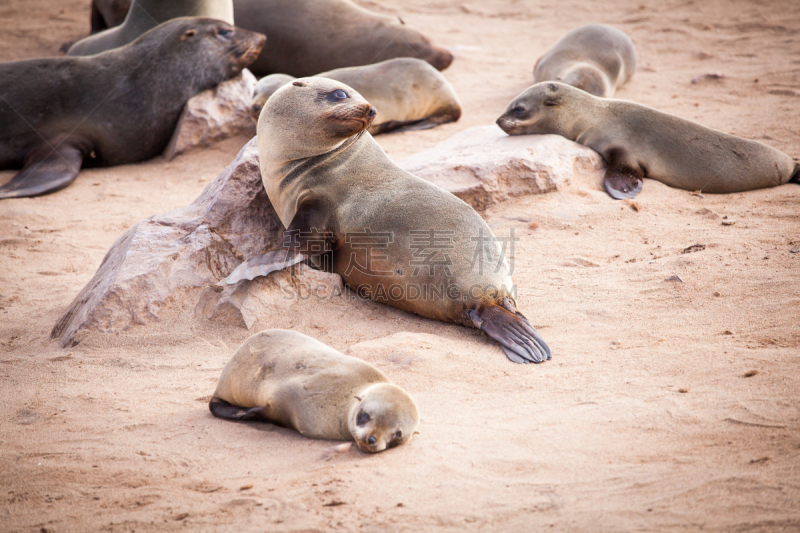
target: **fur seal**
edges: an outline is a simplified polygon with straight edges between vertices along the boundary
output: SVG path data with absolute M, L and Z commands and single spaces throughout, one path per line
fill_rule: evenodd
M 130 0 L 93 0 L 91 7 L 91 33 L 93 34 L 120 25 L 124 20 L 130 6 Z
M 628 101 L 599 98 L 565 84 L 554 82 L 543 82 L 527 89 L 511 102 L 497 123 L 509 135 L 534 134 L 557 134 L 582 144 L 598 152 L 609 163 L 604 179 L 605 190 L 615 199 L 632 198 L 641 191 L 643 177 L 654 179 L 672 187 L 693 191 L 716 193 L 740 192 L 800 181 L 800 166 L 788 155 L 763 143 L 734 136 Z
M 234 0 L 235 23 L 246 29 L 266 34 L 271 42 L 249 69 L 259 77 L 274 73 L 283 73 L 298 77 L 307 76 L 339 68 L 370 64 L 397 57 L 415 57 L 426 61 L 439 70 L 447 69 L 454 57 L 449 51 L 433 46 L 428 38 L 396 19 L 369 11 L 348 0 Z
M 160 25 L 126 46 L 90 57 L 68 57 L 27 60 L 0 64 L 0 144 L 0 169 L 22 168 L 20 172 L 0 189 L 0 198 L 35 196 L 66 187 L 75 180 L 84 161 L 93 166 L 110 166 L 142 161 L 159 155 L 167 145 L 186 101 L 194 95 L 238 74 L 256 57 L 266 38 L 213 19 L 181 18 Z
M 517 363 L 540 362 L 551 358 L 549 346 L 516 307 L 509 266 L 498 241 L 484 220 L 467 204 L 443 189 L 409 173 L 395 165 L 367 131 L 377 111 L 354 88 L 326 78 L 303 78 L 281 88 L 268 100 L 259 118 L 257 140 L 262 177 L 267 194 L 286 231 L 282 249 L 246 260 L 226 280 L 229 284 L 269 273 L 314 256 L 329 261 L 330 270 L 341 275 L 344 281 L 363 296 L 425 317 L 478 328 L 501 343 L 508 358 Z
M 144 33 L 164 22 L 174 18 L 192 16 L 222 20 L 230 25 L 234 24 L 232 0 L 133 0 L 121 25 L 89 36 L 75 43 L 68 49 L 67 56 L 83 56 L 92 55 L 128 44 Z M 124 7 L 119 0 L 113 0 L 103 5 L 97 5 L 96 0 L 92 5 L 92 27 L 95 27 L 95 16 L 105 9 L 110 15 Z
M 396 58 L 370 65 L 338 69 L 315 75 L 341 82 L 353 88 L 377 109 L 378 113 L 368 131 L 374 135 L 387 132 L 426 129 L 445 123 L 457 121 L 461 115 L 461 105 L 454 89 L 444 76 L 425 61 L 413 58 Z M 274 74 L 259 80 L 251 106 L 251 115 L 256 121 L 265 102 L 277 89 L 295 79 L 285 74 Z
M 217 417 L 238 420 L 263 420 L 294 429 L 309 438 L 340 440 L 354 440 L 362 451 L 374 454 L 407 442 L 412 438 L 419 421 L 417 406 L 406 392 L 392 383 L 375 367 L 359 359 L 347 356 L 308 336 L 292 331 L 273 329 L 258 333 L 247 340 L 224 367 L 217 387 L 209 403 L 210 412 Z
M 534 68 L 534 84 L 546 81 L 559 81 L 600 97 L 613 97 L 617 88 L 629 80 L 634 72 L 637 60 L 634 46 L 630 38 L 623 32 L 616 28 L 601 24 L 589 24 L 572 30 L 556 43 L 557 44 L 538 60 Z

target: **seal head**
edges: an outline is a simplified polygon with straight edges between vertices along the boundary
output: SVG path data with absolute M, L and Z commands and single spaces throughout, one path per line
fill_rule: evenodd
M 411 439 L 418 423 L 418 412 L 416 406 L 407 393 L 395 385 L 388 383 L 380 383 L 369 386 L 361 395 L 356 397 L 357 402 L 351 410 L 349 418 L 349 427 L 352 435 L 359 448 L 364 452 L 373 453 L 380 452 L 407 442 Z
M 576 100 L 589 99 L 595 98 L 585 92 L 557 82 L 542 82 L 525 90 L 508 105 L 505 111 L 496 121 L 497 125 L 509 135 L 536 134 L 558 134 L 573 139 L 568 132 L 573 131 L 575 124 L 575 115 L 572 111 L 576 104 Z

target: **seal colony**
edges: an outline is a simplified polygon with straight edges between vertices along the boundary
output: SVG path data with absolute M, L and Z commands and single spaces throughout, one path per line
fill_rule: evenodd
M 0 188 L 0 198 L 36 196 L 64 188 L 74 181 L 87 158 L 90 166 L 111 166 L 142 161 L 159 155 L 167 145 L 186 101 L 194 95 L 236 75 L 255 59 L 265 42 L 265 36 L 233 27 L 221 21 L 197 18 L 179 18 L 160 25 L 126 46 L 88 57 L 46 58 L 0 64 L 0 124 L 0 169 L 22 168 L 21 172 Z M 41 83 L 44 76 L 50 83 Z
M 412 58 L 396 58 L 373 64 L 332 70 L 315 76 L 339 81 L 353 88 L 379 111 L 368 131 L 373 135 L 394 131 L 407 131 L 431 128 L 441 124 L 457 121 L 461 115 L 461 104 L 452 86 L 442 74 L 424 61 Z M 273 74 L 259 80 L 251 106 L 251 115 L 257 121 L 260 111 L 271 95 L 281 87 L 296 78 L 283 74 Z
M 92 55 L 128 44 L 146 32 L 162 23 L 175 18 L 191 16 L 221 20 L 233 26 L 233 6 L 231 0 L 170 0 L 166 2 L 157 0 L 133 0 L 121 25 L 89 36 L 73 44 L 68 51 L 69 56 L 81 56 Z M 103 11 L 110 17 L 121 11 L 123 7 L 118 0 L 114 0 L 100 6 L 95 0 L 92 5 L 92 28 L 101 26 L 100 20 L 104 20 Z
M 273 329 L 253 335 L 240 347 L 223 369 L 218 385 L 209 403 L 209 409 L 214 416 L 238 421 L 259 420 L 294 429 L 309 438 L 339 440 L 354 440 L 362 451 L 372 453 L 380 452 L 408 442 L 413 436 L 419 420 L 417 407 L 409 395 L 373 366 L 359 359 L 347 356 L 308 336 L 292 331 Z
M 283 249 L 249 259 L 226 278 L 229 284 L 267 274 L 321 253 L 329 253 L 331 271 L 338 273 L 349 286 L 371 299 L 429 318 L 481 329 L 500 343 L 509 359 L 517 363 L 542 362 L 551 358 L 550 349 L 532 325 L 516 308 L 509 268 L 496 239 L 486 223 L 468 204 L 441 188 L 406 172 L 391 161 L 367 131 L 377 112 L 361 95 L 347 85 L 325 78 L 303 78 L 281 88 L 267 102 L 259 118 L 257 138 L 262 177 L 267 194 L 290 239 Z M 443 249 L 435 261 L 423 261 L 424 243 L 438 237 Z M 432 287 L 438 295 L 428 297 Z
M 617 88 L 629 80 L 636 69 L 636 55 L 634 46 L 630 38 L 623 32 L 616 28 L 601 24 L 589 24 L 572 30 L 557 42 L 555 46 L 539 59 L 534 68 L 534 84 L 546 81 L 559 81 L 600 97 L 613 97 Z
M 508 135 L 539 134 L 557 134 L 584 145 L 598 152 L 609 163 L 604 179 L 605 190 L 615 199 L 633 198 L 642 190 L 642 178 L 647 177 L 680 189 L 713 193 L 732 193 L 776 186 L 800 179 L 800 165 L 783 152 L 762 143 L 723 133 L 633 102 L 599 98 L 579 89 L 557 82 L 544 82 L 528 88 L 511 102 L 497 123 Z

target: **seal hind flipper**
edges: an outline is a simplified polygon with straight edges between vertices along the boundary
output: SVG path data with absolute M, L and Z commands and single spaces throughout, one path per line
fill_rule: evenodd
M 268 407 L 261 407 L 247 408 L 236 406 L 216 397 L 212 397 L 209 403 L 209 409 L 212 414 L 217 417 L 226 419 L 244 421 L 256 420 L 271 421 L 267 416 Z
M 511 312 L 499 306 L 488 306 L 475 310 L 468 310 L 467 315 L 480 329 L 500 343 L 509 360 L 516 363 L 540 363 L 551 359 L 552 355 L 549 347 L 541 336 L 524 316 L 518 312 Z
M 243 279 L 252 280 L 257 277 L 265 276 L 272 272 L 287 268 L 308 258 L 305 254 L 286 249 L 281 249 L 268 252 L 264 254 L 252 257 L 237 267 L 225 280 L 227 284 L 232 285 Z
M 36 150 L 29 155 L 22 170 L 7 183 L 0 188 L 0 199 L 37 196 L 57 191 L 70 185 L 78 176 L 84 156 L 83 150 L 76 145 L 64 143 L 53 148 L 45 147 Z
M 644 173 L 641 169 L 630 165 L 625 160 L 627 159 L 625 151 L 621 149 L 611 149 L 608 154 L 608 167 L 604 177 L 604 186 L 607 193 L 613 198 L 619 200 L 633 198 L 642 190 Z

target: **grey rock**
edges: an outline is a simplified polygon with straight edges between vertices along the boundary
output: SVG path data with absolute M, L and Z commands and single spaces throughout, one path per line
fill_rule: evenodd
M 268 199 L 261 181 L 256 144 L 254 138 L 239 153 L 232 163 L 187 207 L 151 217 L 138 223 L 117 240 L 106 255 L 95 275 L 78 295 L 52 330 L 52 338 L 59 338 L 62 347 L 78 344 L 86 332 L 93 330 L 107 332 L 123 331 L 135 324 L 145 324 L 157 319 L 160 310 L 174 298 L 196 298 L 200 291 L 224 278 L 245 259 L 277 247 L 281 244 L 283 228 Z
M 602 158 L 595 151 L 556 135 L 535 135 L 509 136 L 496 126 L 483 126 L 469 129 L 461 132 L 427 150 L 398 161 L 399 165 L 407 171 L 442 187 L 463 200 L 478 210 L 484 210 L 494 204 L 512 197 L 556 191 L 568 186 L 576 177 L 580 176 L 591 181 L 593 186 L 598 187 L 602 180 L 604 165 Z
M 193 97 L 188 101 L 184 108 L 169 144 L 164 152 L 164 156 L 169 160 L 193 148 L 209 146 L 215 142 L 238 135 L 256 135 L 256 126 L 250 115 L 249 109 L 257 81 L 254 75 L 244 68 L 241 74 Z

